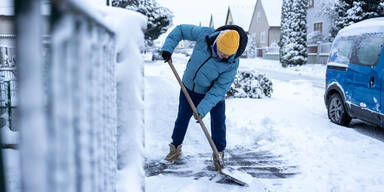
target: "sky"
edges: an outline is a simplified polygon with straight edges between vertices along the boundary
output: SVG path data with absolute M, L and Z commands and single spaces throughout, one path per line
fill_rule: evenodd
M 199 25 L 201 21 L 202 26 L 208 26 L 211 14 L 214 13 L 219 13 L 222 15 L 226 13 L 229 5 L 232 4 L 251 4 L 256 4 L 256 0 L 192 0 L 156 0 L 161 6 L 166 7 L 172 11 L 174 15 L 172 27 L 164 34 L 159 37 L 157 41 L 161 45 L 166 36 L 173 28 L 179 24 L 190 24 Z
M 156 0 L 160 5 L 169 9 L 174 15 L 173 20 L 173 24 L 167 32 L 159 37 L 157 41 L 161 45 L 167 34 L 176 26 L 180 24 L 190 24 L 199 25 L 200 23 L 204 26 L 208 26 L 211 14 L 214 13 L 220 13 L 220 20 L 225 20 L 225 16 L 221 16 L 226 14 L 229 4 L 235 4 L 237 5 L 242 4 L 251 5 L 255 5 L 257 0 Z M 95 0 L 97 3 L 105 5 L 106 0 Z
M 256 0 L 192 0 L 194 1 L 188 0 L 156 0 L 160 5 L 168 8 L 172 11 L 174 15 L 174 19 L 173 21 L 174 25 L 183 24 L 193 24 L 198 25 L 201 21 L 202 25 L 208 25 L 211 13 L 216 11 L 220 11 L 226 12 L 229 4 L 234 3 L 238 4 L 239 3 L 243 3 L 256 2 Z
M 228 5 L 233 4 L 248 4 L 253 2 L 256 3 L 256 0 L 156 0 L 161 6 L 166 7 L 172 11 L 174 15 L 173 22 L 173 26 L 180 24 L 192 24 L 199 25 L 201 21 L 202 25 L 208 25 L 211 13 L 216 12 L 226 12 L 228 8 Z M 105 4 L 106 0 L 94 0 L 100 4 Z

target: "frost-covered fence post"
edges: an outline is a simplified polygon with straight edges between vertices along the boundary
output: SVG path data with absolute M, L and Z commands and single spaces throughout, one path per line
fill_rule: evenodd
M 140 51 L 144 46 L 144 31 L 147 25 L 147 18 L 139 13 L 119 8 L 110 8 L 111 14 L 111 20 L 117 20 L 112 18 L 120 18 L 115 25 L 119 28 L 116 29 L 118 35 L 117 40 L 117 50 L 118 54 L 117 69 L 117 74 L 118 125 L 118 166 L 119 174 L 118 187 L 119 191 L 145 191 L 144 186 L 144 172 L 143 168 L 144 156 L 143 152 L 144 144 L 144 64 Z M 128 27 L 120 27 L 122 26 L 130 26 Z
M 17 52 L 19 65 L 18 78 L 20 80 L 19 99 L 19 110 L 18 114 L 19 118 L 18 125 L 21 131 L 20 140 L 20 152 L 24 158 L 21 158 L 23 162 L 21 168 L 23 184 L 23 191 L 35 191 L 48 192 L 48 160 L 47 156 L 48 152 L 48 130 L 46 124 L 46 115 L 43 97 L 43 81 L 42 64 L 40 55 L 41 51 L 40 41 L 41 33 L 40 2 L 35 0 L 16 0 L 16 15 Z M 27 28 L 29 33 L 24 33 Z
M 114 32 L 90 4 L 73 0 L 53 1 L 51 15 L 42 17 L 40 13 L 40 0 L 17 0 L 17 52 L 20 70 L 19 77 L 20 82 L 19 103 L 19 124 L 21 135 L 20 143 L 23 191 L 37 191 L 41 192 L 62 191 L 69 192 L 76 191 L 93 192 L 116 191 L 117 161 L 117 98 L 115 69 L 116 47 L 116 37 Z M 50 21 L 51 26 L 51 41 L 42 48 L 42 37 L 40 31 L 43 21 Z

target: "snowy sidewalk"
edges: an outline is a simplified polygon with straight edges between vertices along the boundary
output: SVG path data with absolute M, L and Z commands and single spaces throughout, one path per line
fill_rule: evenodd
M 381 175 L 384 171 L 384 144 L 382 140 L 367 136 L 355 130 L 330 123 L 328 119 L 323 100 L 324 89 L 315 86 L 307 79 L 300 79 L 281 81 L 272 78 L 274 91 L 271 98 L 258 100 L 254 99 L 227 99 L 227 147 L 226 160 L 228 164 L 248 174 L 251 178 L 250 187 L 244 188 L 233 185 L 216 183 L 212 177 L 214 172 L 210 171 L 211 163 L 211 152 L 208 144 L 199 126 L 191 121 L 183 146 L 183 159 L 174 165 L 165 167 L 155 164 L 166 155 L 177 111 L 179 87 L 167 64 L 160 62 L 147 63 L 145 67 L 145 113 L 146 135 L 145 139 L 146 171 L 146 191 L 255 191 L 258 187 L 258 181 L 262 182 L 270 191 L 380 191 L 384 186 L 384 180 Z M 287 69 L 279 68 L 274 62 L 258 59 L 241 61 L 242 66 L 250 67 L 254 64 L 259 72 L 264 68 L 286 73 Z M 288 69 L 289 73 L 302 73 L 308 76 L 312 73 L 314 78 L 321 78 L 325 70 L 324 66 L 304 66 L 300 68 Z M 173 62 L 181 75 L 188 58 L 176 54 Z M 209 126 L 209 115 L 203 119 Z

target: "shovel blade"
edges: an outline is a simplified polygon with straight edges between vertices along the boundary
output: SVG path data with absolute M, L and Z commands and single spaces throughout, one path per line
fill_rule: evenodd
M 227 183 L 231 183 L 236 184 L 240 186 L 243 186 L 248 187 L 248 184 L 240 179 L 241 178 L 238 178 L 232 175 L 229 171 L 225 169 L 221 169 L 221 170 L 220 174 L 224 177 L 223 180 Z

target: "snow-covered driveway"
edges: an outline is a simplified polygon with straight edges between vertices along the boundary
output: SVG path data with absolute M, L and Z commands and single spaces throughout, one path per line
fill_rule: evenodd
M 260 182 L 271 191 L 382 191 L 384 187 L 384 137 L 383 130 L 375 129 L 358 121 L 353 121 L 352 128 L 342 127 L 331 123 L 328 119 L 323 100 L 324 89 L 319 83 L 323 82 L 325 66 L 317 65 L 285 69 L 281 68 L 277 62 L 258 59 L 244 59 L 240 64 L 242 68 L 255 69 L 272 79 L 274 91 L 271 98 L 265 99 L 227 99 L 227 148 L 226 159 L 228 164 L 248 174 L 250 179 L 250 186 L 246 188 L 232 185 L 216 183 L 210 163 L 211 157 L 210 148 L 198 124 L 191 122 L 183 145 L 184 158 L 174 165 L 166 166 L 157 164 L 167 153 L 174 122 L 177 111 L 179 87 L 167 64 L 160 62 L 147 62 L 145 68 L 145 121 L 146 191 L 254 191 L 258 189 Z M 183 71 L 188 58 L 177 54 L 174 58 L 174 63 L 180 75 Z M 209 126 L 209 116 L 204 119 Z M 289 74 L 282 78 L 277 74 Z

